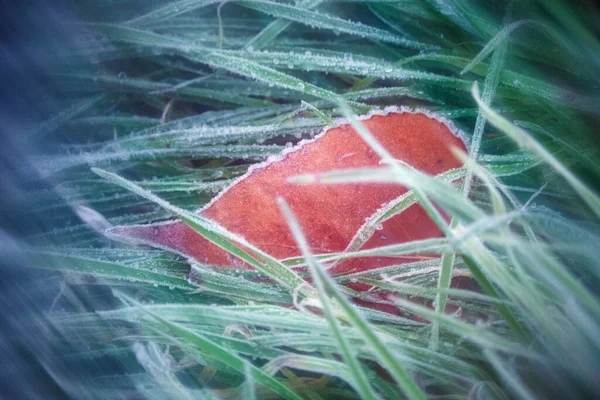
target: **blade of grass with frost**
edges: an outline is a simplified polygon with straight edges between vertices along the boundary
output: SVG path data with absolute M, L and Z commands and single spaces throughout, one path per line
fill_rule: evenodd
M 490 104 L 494 96 L 500 79 L 500 75 L 506 52 L 506 44 L 500 44 L 498 49 L 494 53 L 489 71 L 485 79 L 483 101 Z M 442 253 L 440 273 L 438 277 L 438 289 L 448 289 L 451 283 L 452 273 L 456 256 L 454 251 Z M 470 157 L 476 161 L 479 155 L 483 133 L 486 121 L 481 112 L 479 112 L 476 120 L 474 132 L 472 136 L 469 151 Z M 469 196 L 473 174 L 472 164 L 468 163 L 465 177 L 462 183 L 462 195 Z M 435 310 L 440 313 L 445 313 L 447 297 L 443 291 L 440 291 L 435 300 Z M 439 335 L 439 325 L 434 321 L 432 328 L 431 342 L 430 345 L 433 349 L 437 348 L 437 343 Z M 458 224 L 458 220 L 453 217 L 450 226 L 450 230 L 454 230 Z M 509 10 L 506 15 L 511 15 Z
M 345 93 L 343 97 L 348 100 L 362 100 L 377 99 L 389 97 L 392 98 L 405 96 L 415 99 L 429 101 L 433 103 L 436 101 L 432 97 L 421 91 L 416 91 L 413 89 L 405 87 L 388 87 L 384 88 L 379 88 L 367 89 Z
M 481 99 L 477 84 L 475 83 L 472 90 L 473 96 L 484 114 L 492 124 L 505 133 L 523 148 L 536 154 L 546 162 L 566 180 L 588 205 L 598 218 L 600 216 L 600 198 L 582 182 L 569 170 L 565 167 L 551 154 L 541 145 L 527 133 L 496 113 Z
M 402 213 L 404 211 L 417 202 L 416 195 L 415 197 L 412 190 L 388 203 L 369 218 L 367 222 L 361 226 L 350 243 L 346 246 L 346 251 L 357 251 L 363 246 L 376 231 L 378 225 L 391 218 Z M 335 264 L 330 264 L 328 268 L 332 268 Z
M 451 213 L 467 221 L 473 221 L 485 215 L 475 204 L 467 199 L 455 188 L 421 172 L 393 161 L 392 164 L 396 164 L 393 169 L 389 167 L 385 168 L 363 168 L 336 170 L 329 172 L 315 173 L 291 177 L 288 181 L 297 184 L 326 184 L 359 183 L 365 182 L 372 183 L 394 183 L 406 186 L 414 191 L 418 190 L 430 197 L 440 206 Z M 438 220 L 442 224 L 443 219 Z
M 245 0 L 240 3 L 249 8 L 272 15 L 276 17 L 286 19 L 313 27 L 331 30 L 370 39 L 379 42 L 394 44 L 417 50 L 436 50 L 437 46 L 412 41 L 383 30 L 367 25 L 349 21 L 339 18 L 301 8 L 294 6 L 262 0 L 262 1 L 253 1 Z
M 403 263 L 375 269 L 358 272 L 337 277 L 334 279 L 341 284 L 347 284 L 353 279 L 371 278 L 372 279 L 385 279 L 390 276 L 394 278 L 404 278 L 416 275 L 427 274 L 431 271 L 438 271 L 439 261 L 433 259 L 429 260 L 419 261 Z
M 235 50 L 221 50 L 221 54 L 253 61 L 276 68 L 298 69 L 308 71 L 334 72 L 340 74 L 352 74 L 361 76 L 374 77 L 378 79 L 415 80 L 426 82 L 437 86 L 453 88 L 468 91 L 470 87 L 470 82 L 466 80 L 415 69 L 403 69 L 385 60 L 373 57 L 361 56 L 356 55 L 349 59 L 346 53 L 333 51 L 319 52 L 315 50 L 315 55 L 310 50 L 303 53 L 273 51 L 251 52 Z M 353 87 L 351 91 L 357 91 L 359 87 Z
M 348 341 L 344 336 L 341 330 L 341 327 L 325 289 L 325 287 L 317 271 L 320 266 L 310 250 L 309 246 L 302 232 L 298 222 L 287 204 L 282 198 L 278 198 L 277 202 L 285 217 L 292 233 L 310 269 L 321 303 L 325 317 L 336 340 L 340 351 L 350 371 L 352 379 L 347 382 L 353 386 L 363 399 L 378 399 L 379 397 L 370 385 L 367 377 L 359 361 L 356 353 L 351 347 Z
M 433 238 L 392 245 L 381 246 L 373 249 L 367 249 L 351 252 L 329 253 L 318 255 L 314 255 L 316 259 L 324 263 L 328 263 L 332 261 L 366 257 L 379 257 L 386 256 L 393 257 L 410 254 L 437 254 L 448 249 L 449 243 L 448 239 L 444 238 Z M 305 265 L 304 257 L 292 257 L 281 262 L 288 266 L 300 266 Z
M 365 278 L 359 278 L 358 281 L 377 287 L 412 295 L 435 295 L 441 291 L 450 296 L 463 299 L 468 299 L 493 304 L 503 304 L 512 305 L 511 301 L 489 296 L 468 290 L 451 288 L 447 289 L 440 289 L 436 287 L 427 287 L 416 285 L 412 285 L 397 281 L 390 281 Z
M 291 270 L 287 268 L 277 260 L 269 256 L 261 250 L 228 232 L 221 227 L 208 221 L 201 217 L 192 213 L 174 206 L 125 179 L 115 174 L 94 168 L 92 171 L 104 178 L 137 194 L 155 203 L 178 217 L 190 227 L 212 243 L 247 263 L 266 275 L 272 278 L 287 288 L 292 290 L 299 286 L 305 287 L 303 280 Z M 260 257 L 264 264 L 253 257 L 236 245 L 242 245 L 247 248 Z M 305 289 L 301 289 L 305 294 L 310 295 Z
M 210 52 L 207 54 L 196 51 L 193 54 L 193 58 L 207 64 L 225 69 L 231 72 L 245 76 L 252 79 L 257 79 L 269 84 L 307 94 L 334 103 L 338 102 L 339 96 L 335 93 L 304 81 L 288 74 L 280 72 L 275 69 L 266 67 L 243 58 L 239 58 L 223 55 L 217 52 Z M 355 102 L 352 104 L 364 110 L 372 108 L 371 107 L 361 103 Z
M 156 192 L 168 192 L 181 191 L 188 192 L 192 191 L 197 192 L 214 192 L 216 190 L 220 191 L 231 184 L 234 180 L 227 180 L 212 182 L 201 183 L 197 182 L 190 182 L 184 181 L 178 182 L 164 181 L 159 180 L 155 181 L 145 181 L 133 182 L 142 188 Z
M 536 161 L 518 162 L 505 163 L 492 161 L 494 162 L 483 163 L 486 170 L 494 176 L 494 178 L 517 176 L 526 172 L 541 164 L 540 160 Z M 505 191 L 502 192 L 506 195 Z M 517 186 L 512 186 L 515 188 Z
M 335 284 L 319 266 L 317 262 L 312 256 L 298 222 L 295 217 L 285 203 L 280 200 L 279 203 L 285 215 L 291 230 L 304 253 L 311 268 L 311 272 L 319 288 L 319 295 L 329 304 L 325 292 L 330 292 L 344 311 L 348 320 L 361 332 L 365 340 L 379 360 L 387 369 L 390 374 L 398 384 L 408 398 L 413 399 L 425 400 L 427 395 L 423 392 L 406 371 L 394 357 L 386 346 L 377 336 L 368 323 L 344 297 L 335 286 Z M 329 309 L 328 319 L 335 318 Z M 340 345 L 345 341 L 341 335 L 339 335 Z M 354 376 L 356 377 L 357 372 L 351 367 Z M 357 373 L 362 374 L 362 369 Z M 350 362 L 347 358 L 345 362 Z M 356 368 L 361 368 L 357 364 Z M 364 379 L 364 375 L 359 378 Z M 328 321 L 333 325 L 332 321 Z M 361 394 L 363 389 L 361 386 Z
M 196 134 L 200 136 L 230 137 L 238 139 L 256 136 L 261 139 L 266 137 L 259 134 L 264 133 L 282 136 L 300 131 L 304 133 L 307 129 L 309 134 L 323 127 L 323 123 L 316 119 L 306 118 L 300 121 L 280 121 L 276 123 L 270 122 L 279 112 L 284 113 L 301 111 L 300 107 L 295 104 L 292 108 L 274 107 L 267 110 L 263 109 L 256 117 L 257 121 L 252 116 L 242 115 L 237 116 L 233 113 L 205 120 L 194 119 L 189 125 L 180 123 L 172 126 L 163 125 L 152 129 L 134 132 L 128 137 L 105 143 L 105 148 L 116 147 L 115 144 L 119 144 L 153 139 L 168 138 L 181 138 L 186 140 L 193 139 Z M 202 173 L 203 169 L 200 169 L 197 173 Z M 249 126 L 239 126 L 243 123 Z
M 259 50 L 263 48 L 271 42 L 281 33 L 291 25 L 292 21 L 281 19 L 277 19 L 272 22 L 253 38 L 244 46 L 244 50 Z M 313 9 L 323 2 L 321 0 L 304 0 L 297 4 L 297 7 L 301 9 Z
M 303 400 L 289 388 L 270 376 L 260 369 L 252 365 L 249 365 L 247 361 L 231 351 L 219 345 L 205 337 L 182 326 L 161 317 L 153 313 L 147 309 L 141 304 L 126 296 L 122 295 L 127 298 L 130 303 L 136 305 L 139 310 L 155 320 L 166 329 L 182 339 L 190 345 L 197 349 L 202 353 L 206 354 L 216 359 L 242 374 L 244 374 L 246 368 L 249 368 L 252 378 L 284 398 L 296 400 Z
M 490 105 L 496 93 L 496 91 L 500 80 L 501 72 L 504 61 L 506 55 L 507 47 L 506 43 L 500 43 L 497 48 L 492 57 L 490 67 L 484 82 L 484 89 L 482 101 Z M 476 122 L 469 149 L 469 156 L 474 160 L 478 160 L 486 119 L 480 111 L 477 116 Z M 464 195 L 467 197 L 470 191 L 473 171 L 468 167 L 462 190 Z M 510 15 L 510 6 L 506 16 L 505 19 Z
M 151 285 L 166 286 L 183 290 L 192 291 L 197 287 L 189 283 L 186 279 L 142 269 L 135 268 L 127 264 L 117 262 L 91 258 L 41 250 L 35 250 L 30 253 L 35 266 L 41 268 L 57 269 L 62 271 L 83 274 L 88 274 L 100 277 L 117 280 L 125 280 L 131 282 L 139 282 Z
M 316 114 L 327 126 L 335 126 L 334 121 L 330 118 L 324 113 L 313 105 L 307 102 L 303 101 L 301 103 L 303 107 L 305 107 Z
M 163 147 L 169 146 L 176 147 L 188 147 L 202 145 L 207 145 L 224 144 L 235 141 L 246 140 L 250 140 L 260 142 L 278 136 L 282 136 L 291 131 L 296 130 L 293 128 L 287 128 L 275 125 L 260 125 L 243 127 L 235 126 L 219 126 L 217 127 L 204 125 L 200 125 L 190 129 L 178 129 L 160 132 L 155 134 L 131 137 L 127 137 L 112 141 L 103 148 L 108 150 L 115 148 L 123 150 L 138 150 L 146 148 Z

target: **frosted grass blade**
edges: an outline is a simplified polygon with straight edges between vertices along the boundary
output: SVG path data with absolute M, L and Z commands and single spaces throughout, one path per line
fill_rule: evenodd
M 343 335 L 339 321 L 334 313 L 334 309 L 326 292 L 325 286 L 317 270 L 322 267 L 314 257 L 302 232 L 298 222 L 286 202 L 282 198 L 278 198 L 278 203 L 290 227 L 290 229 L 310 269 L 323 309 L 325 317 L 336 340 L 340 351 L 350 371 L 352 379 L 348 382 L 352 384 L 363 399 L 378 399 L 379 397 L 370 385 L 367 377 L 361 365 L 355 350 L 350 345 L 348 341 Z
M 171 212 L 197 232 L 211 242 L 237 257 L 278 282 L 289 289 L 293 290 L 297 287 L 305 287 L 305 282 L 291 270 L 287 268 L 277 260 L 272 258 L 254 246 L 235 236 L 213 223 L 197 215 L 172 205 L 129 181 L 115 174 L 105 171 L 97 169 L 93 169 L 94 172 L 107 180 L 125 188 L 157 204 L 166 210 Z M 258 256 L 264 262 L 261 262 L 237 246 L 242 245 L 250 250 Z

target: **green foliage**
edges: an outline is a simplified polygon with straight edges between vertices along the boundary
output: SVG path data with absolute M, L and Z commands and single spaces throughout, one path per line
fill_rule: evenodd
M 50 270 L 58 279 L 43 281 L 58 293 L 50 317 L 78 350 L 72 357 L 136 360 L 128 375 L 98 377 L 97 386 L 84 389 L 110 398 L 127 389 L 149 398 L 460 398 L 589 398 L 595 393 L 600 362 L 600 250 L 600 212 L 597 120 L 600 69 L 597 10 L 591 5 L 578 9 L 564 1 L 465 1 L 425 0 L 253 1 L 179 0 L 171 1 L 82 2 L 83 33 L 75 45 L 51 60 L 65 97 L 65 109 L 29 135 L 48 145 L 31 160 L 54 188 L 32 191 L 40 206 L 31 210 L 47 228 L 29 239 L 28 249 L 33 267 Z M 321 131 L 340 117 L 347 118 L 387 164 L 387 168 L 333 171 L 294 177 L 296 184 L 335 184 L 343 182 L 394 182 L 411 190 L 369 218 L 346 253 L 312 254 L 290 211 L 282 204 L 303 256 L 280 261 L 193 212 L 255 163 Z M 466 166 L 432 178 L 394 161 L 354 116 L 388 104 L 427 108 L 449 119 L 470 135 L 469 155 L 460 154 Z M 217 268 L 161 251 L 115 243 L 102 234 L 113 225 L 142 223 L 178 217 L 207 239 L 256 268 L 252 271 Z M 360 247 L 380 224 L 418 201 L 445 232 L 445 236 L 361 251 Z M 354 256 L 430 256 L 431 258 L 348 275 L 330 276 L 323 267 Z M 398 294 L 394 300 L 376 300 L 403 310 L 402 318 L 352 303 L 388 291 Z M 451 287 L 454 277 L 470 278 L 478 283 L 468 288 Z M 370 292 L 356 292 L 343 285 L 353 282 L 374 286 Z M 84 290 L 91 287 L 111 288 L 100 300 Z M 440 212 L 453 217 L 448 225 Z

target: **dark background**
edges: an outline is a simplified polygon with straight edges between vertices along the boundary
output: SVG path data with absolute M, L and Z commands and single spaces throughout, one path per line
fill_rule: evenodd
M 30 205 L 25 189 L 43 185 L 27 161 L 27 156 L 42 146 L 29 136 L 38 124 L 59 111 L 52 101 L 58 95 L 48 76 L 52 71 L 45 58 L 56 50 L 55 46 L 68 45 L 74 27 L 64 22 L 76 20 L 69 2 L 53 1 L 0 1 L 0 314 L 0 399 L 66 399 L 71 398 L 64 390 L 65 382 L 82 381 L 91 377 L 92 366 L 78 369 L 64 357 L 65 342 L 60 340 L 60 334 L 53 329 L 44 316 L 52 299 L 38 296 L 31 292 L 29 283 L 40 278 L 41 271 L 27 269 L 27 258 L 20 249 L 23 236 L 38 230 L 43 223 L 43 217 L 24 214 Z

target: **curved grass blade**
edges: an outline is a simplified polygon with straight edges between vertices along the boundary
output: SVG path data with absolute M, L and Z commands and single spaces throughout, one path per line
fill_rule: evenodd
M 460 73 L 462 75 L 469 71 L 476 65 L 484 59 L 507 39 L 514 30 L 524 25 L 534 21 L 524 20 L 520 20 L 522 21 L 517 21 L 505 27 L 501 30 L 492 38 L 469 64 L 466 65 Z

